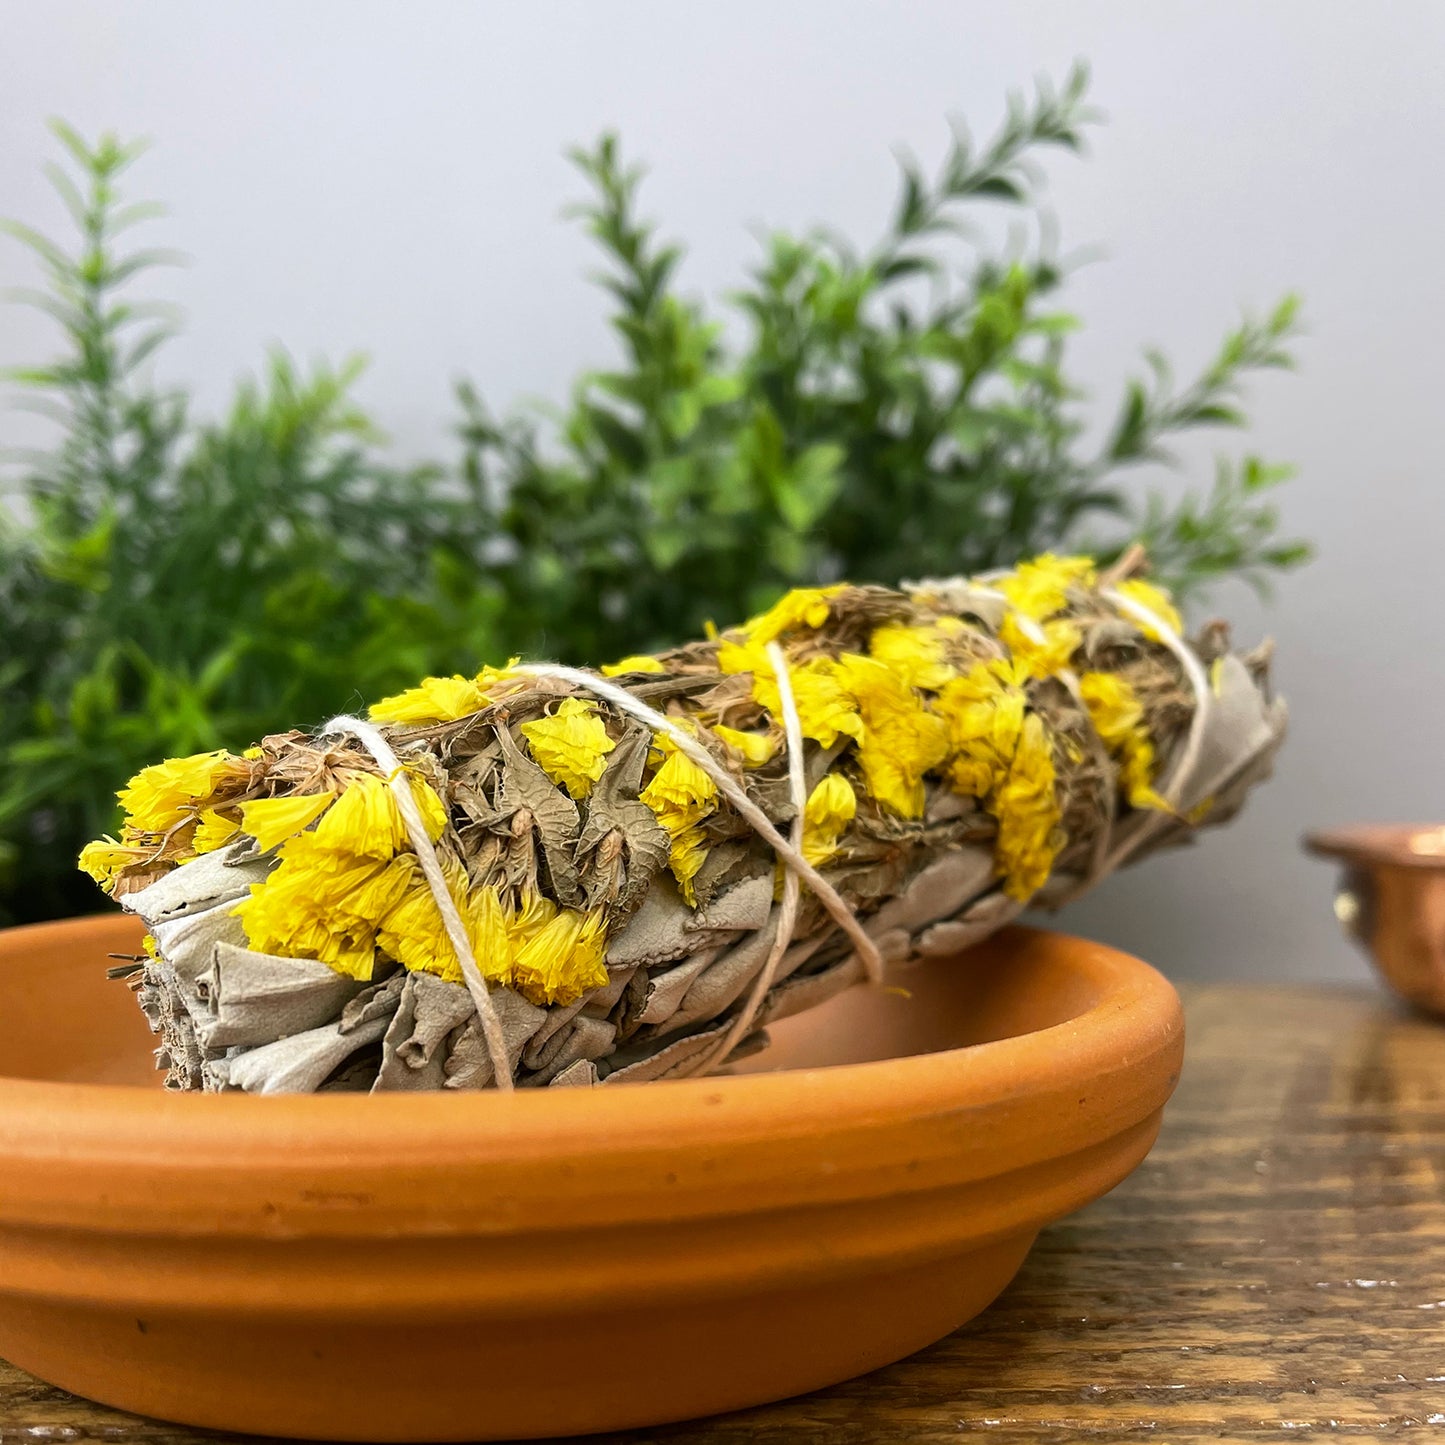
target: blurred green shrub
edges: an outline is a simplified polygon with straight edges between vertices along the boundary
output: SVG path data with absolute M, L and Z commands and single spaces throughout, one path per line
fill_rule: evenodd
M 22 400 L 54 422 L 55 441 L 16 458 L 0 514 L 0 920 L 27 920 L 94 907 L 93 891 L 72 865 L 81 843 L 113 826 L 115 787 L 142 764 L 316 721 L 434 671 L 468 670 L 516 651 L 595 663 L 750 614 L 792 584 L 843 577 L 864 581 L 979 570 L 1062 545 L 1109 552 L 1141 536 L 1163 578 L 1188 592 L 1227 574 L 1254 579 L 1303 559 L 1304 547 L 1279 541 L 1267 492 L 1286 472 L 1251 459 L 1221 466 L 1209 491 L 1172 504 L 1130 492 L 1122 478 L 1129 464 L 1167 458 L 1168 438 L 1191 427 L 1243 425 L 1238 383 L 1251 368 L 1287 366 L 1294 301 L 1237 328 L 1197 381 L 1176 389 L 1161 358 L 1130 388 L 1102 448 L 1083 447 L 1082 390 L 1063 368 L 1072 318 L 1052 305 L 1065 273 L 1037 240 L 990 252 L 964 221 L 971 204 L 992 201 L 1028 213 L 1039 201 L 1033 154 L 1047 146 L 1077 149 L 1089 115 L 1081 69 L 1062 88 L 1013 102 L 998 135 L 979 149 L 959 130 L 936 179 L 905 163 L 900 201 L 880 243 L 862 252 L 832 234 L 775 235 L 732 307 L 739 340 L 674 285 L 681 252 L 637 217 L 638 171 L 623 165 L 613 137 L 574 157 L 594 192 L 579 212 L 604 252 L 622 363 L 584 376 L 553 425 L 528 414 L 498 420 L 464 384 L 461 464 L 396 467 L 349 393 L 358 365 L 300 371 L 279 354 L 215 422 L 194 418 L 185 395 L 156 386 L 146 363 L 173 332 L 169 310 L 128 299 L 128 282 L 173 257 L 123 240 L 158 209 L 123 202 L 117 182 L 139 149 L 108 137 L 93 145 L 57 124 L 70 167 L 50 170 L 79 238 L 68 248 L 15 221 L 5 227 L 38 256 L 47 286 L 20 297 L 52 316 L 67 342 L 58 361 L 10 374 Z

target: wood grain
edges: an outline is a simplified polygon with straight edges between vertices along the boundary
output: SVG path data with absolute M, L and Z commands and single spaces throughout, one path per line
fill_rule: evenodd
M 1445 1437 L 1445 1028 L 1404 1013 L 1377 995 L 1363 992 L 1225 987 L 1198 991 L 1186 1000 L 1190 1034 L 1187 1068 L 1155 1151 L 1137 1173 L 1106 1200 L 1045 1231 L 1019 1278 L 996 1304 L 970 1326 L 910 1359 L 839 1387 L 776 1405 L 703 1422 L 595 1439 L 602 1445 L 725 1445 L 953 1441 L 972 1434 L 1004 1441 L 1129 1440 L 1296 1440 L 1307 1436 Z M 154 1442 L 169 1445 L 222 1438 L 132 1417 L 67 1395 L 0 1363 L 0 1440 Z

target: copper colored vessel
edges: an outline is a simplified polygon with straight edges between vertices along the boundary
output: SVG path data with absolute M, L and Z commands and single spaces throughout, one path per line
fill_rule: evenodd
M 1359 825 L 1308 834 L 1304 843 L 1311 852 L 1342 861 L 1345 865 L 1335 897 L 1335 912 L 1347 934 L 1363 946 L 1384 978 L 1400 995 L 1425 1010 L 1445 1017 L 1445 825 L 1401 824 L 1393 825 Z
M 778 1027 L 774 1046 L 736 1075 L 612 1088 L 425 1094 L 280 1096 L 169 1094 L 160 1089 L 142 1016 L 124 987 L 104 980 L 106 953 L 138 946 L 136 920 L 114 916 L 0 932 L 0 1355 L 52 1382 L 116 1406 L 222 1430 L 352 1441 L 513 1439 L 648 1425 L 804 1392 L 892 1361 L 944 1335 L 984 1308 L 1013 1276 L 1041 1226 L 1111 1189 L 1145 1157 L 1179 1068 L 1183 1042 L 1179 1002 L 1169 983 L 1140 961 L 1077 938 L 1016 928 L 967 953 L 898 971 L 893 991 L 855 989 Z

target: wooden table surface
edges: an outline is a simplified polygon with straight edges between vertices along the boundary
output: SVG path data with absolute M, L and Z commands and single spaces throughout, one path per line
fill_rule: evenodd
M 1153 1440 L 1298 1440 L 1304 1436 L 1445 1436 L 1445 1027 L 1421 1021 L 1372 992 L 1218 987 L 1188 996 L 1189 1040 L 1185 1073 L 1154 1152 L 1136 1174 L 1106 1199 L 1044 1232 L 1019 1277 L 997 1303 L 969 1326 L 910 1359 L 834 1389 L 715 1420 L 593 1439 L 600 1445 L 731 1445 L 943 1441 L 973 1434 L 1001 1441 Z M 0 1363 L 0 1441 L 189 1442 L 225 1438 L 131 1417 L 65 1394 Z

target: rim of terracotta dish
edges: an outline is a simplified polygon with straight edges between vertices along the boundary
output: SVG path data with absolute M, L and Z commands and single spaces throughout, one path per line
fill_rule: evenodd
M 1401 823 L 1397 824 L 1360 824 L 1313 831 L 1304 836 L 1305 848 L 1317 855 L 1339 859 L 1351 863 L 1379 864 L 1427 870 L 1445 870 L 1445 823 Z M 1420 840 L 1427 840 L 1430 846 L 1421 848 Z
M 1040 950 L 1096 991 L 1095 1004 L 1056 1025 L 990 1042 L 886 1060 L 589 1090 L 322 1096 L 180 1095 L 134 1087 L 0 1078 L 0 1221 L 115 1233 L 380 1237 L 575 1230 L 578 1184 L 585 1180 L 589 1221 L 598 1226 L 715 1215 L 719 1195 L 751 1195 L 766 1209 L 864 1199 L 897 1191 L 893 1168 L 907 1171 L 915 1188 L 987 1178 L 1105 1141 L 1152 1115 L 1172 1089 L 1141 1063 L 1179 1047 L 1182 1021 L 1174 988 L 1148 964 L 1102 945 L 1045 930 L 1014 928 L 1007 942 L 1025 951 Z

